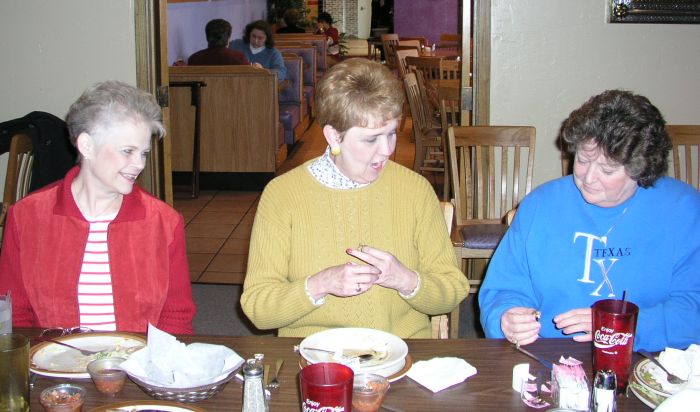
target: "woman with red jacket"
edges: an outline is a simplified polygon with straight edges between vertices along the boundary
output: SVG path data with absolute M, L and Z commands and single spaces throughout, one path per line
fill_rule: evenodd
M 164 136 L 160 109 L 153 96 L 121 82 L 109 81 L 90 87 L 71 107 L 66 119 L 71 140 L 79 151 L 79 165 L 70 170 L 62 180 L 24 198 L 11 207 L 7 216 L 0 265 L 0 291 L 11 291 L 13 302 L 13 324 L 17 327 L 86 327 L 94 330 L 147 332 L 148 322 L 169 333 L 192 333 L 192 322 L 196 309 L 192 297 L 185 246 L 183 218 L 172 208 L 139 188 L 135 181 L 144 168 L 150 149 L 152 135 Z
M 337 61 L 340 57 L 339 52 L 340 51 L 339 44 L 339 33 L 337 29 L 332 26 L 333 20 L 330 14 L 326 12 L 319 13 L 317 20 L 317 29 L 315 34 L 326 34 L 327 49 L 327 53 Z

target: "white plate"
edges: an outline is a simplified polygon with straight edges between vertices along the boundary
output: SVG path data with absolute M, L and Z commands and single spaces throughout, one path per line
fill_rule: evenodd
M 90 379 L 85 366 L 95 357 L 82 355 L 77 351 L 67 347 L 50 342 L 42 342 L 32 347 L 30 351 L 30 371 L 46 376 L 79 379 Z M 62 336 L 54 339 L 82 349 L 93 350 L 113 350 L 118 346 L 122 348 L 128 348 L 146 345 L 146 338 L 139 335 L 127 333 L 85 333 Z
M 635 365 L 633 373 L 635 378 L 638 383 L 652 391 L 652 392 L 664 397 L 668 397 L 677 392 L 685 386 L 685 384 L 675 385 L 669 383 L 666 378 L 666 373 L 655 364 L 648 359 L 643 359 Z
M 122 402 L 105 405 L 92 409 L 91 412 L 134 411 L 141 411 L 154 410 L 166 412 L 204 412 L 204 409 L 194 406 L 172 402 L 162 401 L 125 401 L 127 402 Z
M 361 364 L 354 362 L 347 364 L 355 373 L 376 373 L 386 376 L 392 375 L 403 368 L 408 350 L 406 343 L 400 338 L 387 332 L 365 328 L 335 328 L 316 333 L 304 339 L 299 346 L 299 353 L 310 364 L 322 362 L 340 362 L 333 354 L 306 350 L 307 347 L 334 351 L 350 350 L 363 351 L 367 350 L 386 351 L 388 355 L 383 359 L 376 362 L 369 361 Z

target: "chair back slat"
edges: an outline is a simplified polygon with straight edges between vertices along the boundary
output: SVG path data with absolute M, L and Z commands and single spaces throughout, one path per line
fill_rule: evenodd
M 28 193 L 31 181 L 33 162 L 34 158 L 33 145 L 30 137 L 24 134 L 16 134 L 11 138 L 9 152 L 5 181 L 2 205 L 0 212 L 0 226 L 3 226 L 8 208 L 13 204 L 22 198 Z
M 450 167 L 451 185 L 453 189 L 457 224 L 462 226 L 469 220 L 502 220 L 509 210 L 517 206 L 524 196 L 530 192 L 534 159 L 535 128 L 528 126 L 454 126 L 448 129 L 447 138 L 447 154 Z
M 667 125 L 666 129 L 672 141 L 672 156 L 674 177 L 687 183 L 699 190 L 700 190 L 700 125 Z

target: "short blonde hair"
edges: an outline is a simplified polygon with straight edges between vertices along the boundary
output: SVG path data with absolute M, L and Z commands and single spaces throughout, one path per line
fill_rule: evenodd
M 402 107 L 404 100 L 404 92 L 401 84 L 395 75 L 383 65 L 366 59 L 356 58 L 346 60 L 337 64 L 330 69 L 319 83 L 316 98 L 316 117 L 321 126 L 329 125 L 341 133 L 345 132 L 352 127 L 379 127 L 391 119 L 398 118 L 402 112 Z

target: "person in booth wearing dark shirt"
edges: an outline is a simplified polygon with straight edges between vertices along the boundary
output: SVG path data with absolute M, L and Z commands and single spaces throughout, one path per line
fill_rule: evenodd
M 302 28 L 297 26 L 299 18 L 299 12 L 295 9 L 288 9 L 284 12 L 283 19 L 285 23 L 285 27 L 280 28 L 276 30 L 276 33 L 284 34 L 285 33 L 305 33 L 305 30 Z
M 246 65 L 250 64 L 247 58 L 242 52 L 228 48 L 230 42 L 232 31 L 232 27 L 230 23 L 223 19 L 215 19 L 208 22 L 205 27 L 205 31 L 208 44 L 207 48 L 199 51 L 191 55 L 188 60 L 188 65 Z

